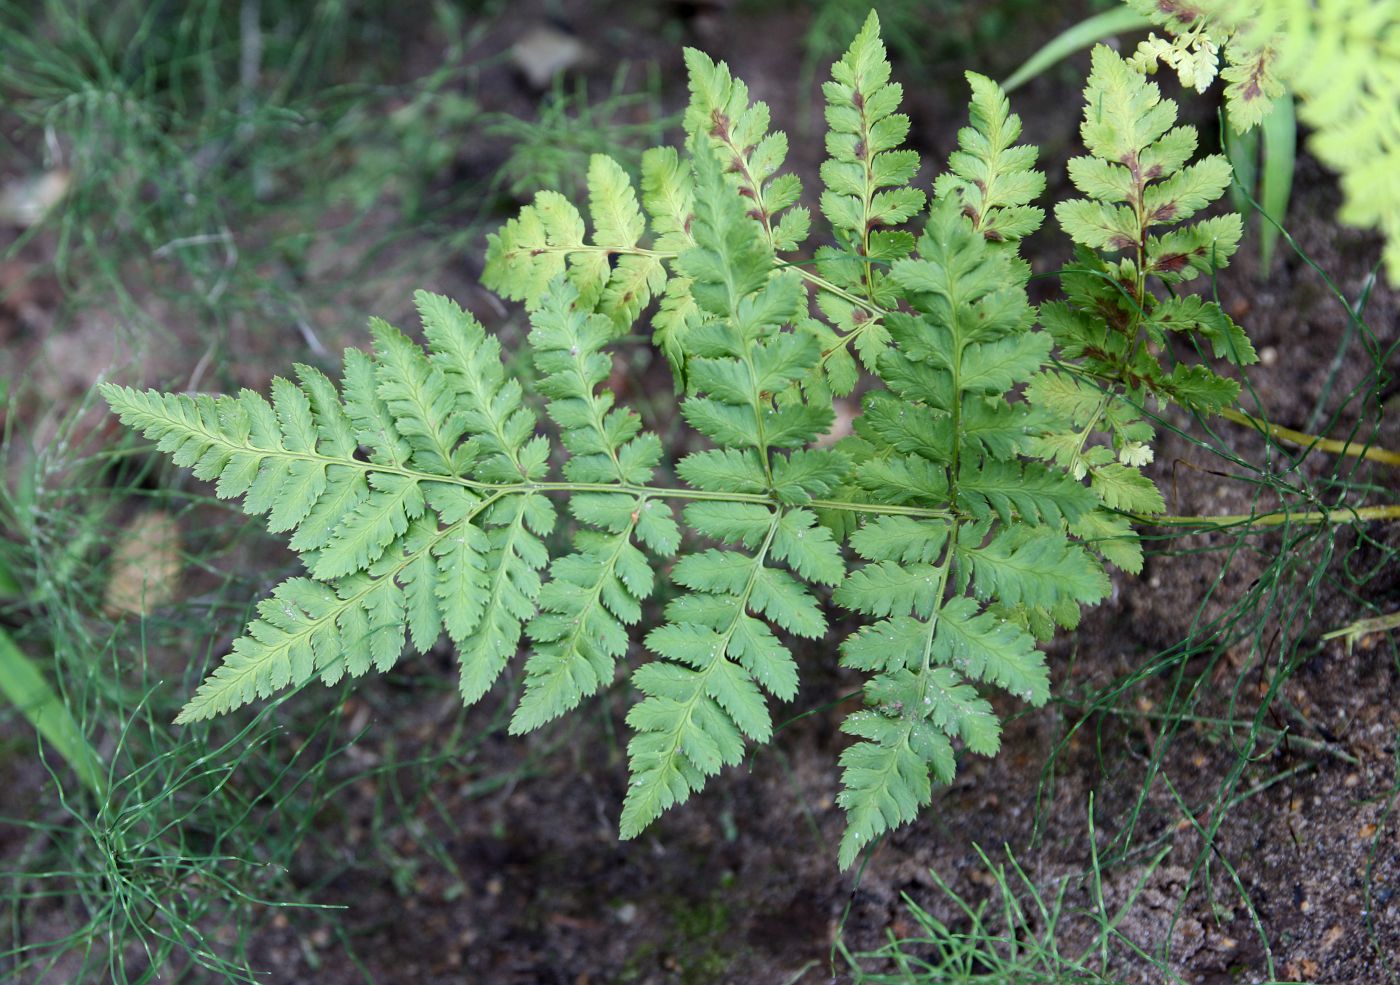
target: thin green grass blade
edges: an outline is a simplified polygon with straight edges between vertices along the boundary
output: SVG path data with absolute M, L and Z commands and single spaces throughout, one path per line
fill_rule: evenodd
M 24 715 L 44 740 L 70 764 L 82 782 L 101 797 L 105 782 L 100 760 L 61 698 L 45 679 L 37 664 L 22 651 L 4 630 L 0 630 L 0 690 Z
M 1253 199 L 1258 187 L 1258 168 L 1260 133 L 1258 127 L 1239 134 L 1227 121 L 1221 128 L 1223 147 L 1234 172 L 1234 179 L 1229 189 L 1234 210 L 1246 216 L 1253 210 Z
M 1260 233 L 1260 276 L 1267 276 L 1290 198 L 1296 159 L 1297 124 L 1294 102 L 1290 94 L 1274 100 L 1273 108 L 1261 123 L 1262 143 L 1262 173 L 1259 186 L 1259 201 L 1263 216 Z
M 1152 24 L 1146 17 L 1128 8 L 1118 8 L 1089 17 L 1063 32 L 1040 49 L 1017 70 L 1002 83 L 1002 88 L 1008 93 L 1029 81 L 1072 54 L 1114 35 L 1148 28 Z
M 20 595 L 20 586 L 13 573 L 4 559 L 0 556 L 0 598 L 13 598 Z

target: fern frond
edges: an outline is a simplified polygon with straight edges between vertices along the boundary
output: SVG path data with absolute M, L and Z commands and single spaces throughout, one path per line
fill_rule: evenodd
M 647 646 L 659 659 L 637 669 L 632 682 L 646 697 L 629 712 L 628 723 L 636 733 L 629 744 L 631 782 L 621 813 L 620 837 L 633 838 L 668 807 L 686 799 L 723 765 L 736 764 L 744 751 L 743 736 L 762 743 L 771 736 L 771 719 L 753 678 L 731 646 L 742 621 L 753 619 L 746 613 L 766 554 L 766 547 L 752 557 L 734 552 L 687 555 L 677 564 L 672 577 L 682 586 L 712 595 L 710 613 L 693 613 L 674 603 L 668 610 L 669 622 L 647 636 Z M 778 662 L 790 663 L 791 656 L 779 646 Z M 713 617 L 704 623 L 695 619 L 701 614 Z
M 392 542 L 406 532 L 410 521 L 422 515 L 426 504 L 419 478 L 371 471 L 369 475 L 370 494 L 355 509 L 344 516 L 327 544 L 319 550 L 311 570 L 313 575 L 320 580 L 330 580 L 365 568 L 380 557 Z
M 951 783 L 956 770 L 953 747 L 941 730 L 915 720 L 872 711 L 852 713 L 842 725 L 842 731 L 861 739 L 841 754 L 843 788 L 836 800 L 846 812 L 847 824 L 838 852 L 838 863 L 842 869 L 849 868 L 863 849 L 882 833 L 912 821 L 933 798 L 930 771 L 939 782 Z M 903 709 L 906 699 L 922 703 L 918 687 L 904 682 L 902 690 L 892 686 L 885 690 L 893 700 L 886 707 Z
M 402 468 L 407 467 L 411 453 L 411 446 L 400 434 L 389 408 L 378 394 L 373 362 L 365 353 L 354 349 L 346 351 L 344 358 L 342 392 L 346 414 L 353 426 L 357 441 L 368 449 L 370 461 L 376 464 Z
M 1034 316 L 1025 299 L 1023 286 L 1028 275 L 1024 262 L 1002 250 L 994 249 L 962 213 L 959 201 L 952 196 L 935 200 L 927 227 L 919 242 L 919 258 L 902 260 L 892 266 L 891 275 L 928 319 L 899 322 L 904 331 L 896 340 L 908 357 L 948 367 L 953 364 L 957 344 L 981 344 L 997 342 L 1029 328 Z M 935 334 L 923 338 L 918 329 L 929 326 Z M 891 332 L 896 332 L 896 322 L 890 322 Z
M 221 498 L 245 497 L 244 510 L 253 515 L 272 512 L 269 521 L 275 532 L 293 529 L 313 515 L 319 499 L 341 495 L 357 479 L 363 485 L 368 466 L 346 456 L 343 470 L 331 471 L 338 459 L 320 452 L 308 417 L 309 399 L 291 396 L 295 388 L 284 380 L 274 384 L 282 419 L 290 423 L 285 432 L 278 413 L 260 395 L 248 390 L 236 397 L 189 396 L 136 390 L 104 382 L 99 390 L 123 422 L 157 441 L 157 448 L 171 455 L 176 464 L 191 467 L 198 478 L 217 481 L 216 492 Z
M 1035 523 L 1055 523 L 1062 519 L 1073 523 L 1094 507 L 1094 500 L 1081 485 L 1062 473 L 1030 463 L 965 460 L 959 475 L 958 504 L 976 519 L 984 519 L 993 513 L 1005 523 L 1016 517 Z
M 971 87 L 970 125 L 959 131 L 959 150 L 950 155 L 946 174 L 940 175 L 933 186 L 939 198 L 956 196 L 963 204 L 964 212 L 983 236 L 993 242 L 1018 241 L 1040 227 L 1044 217 L 1043 210 L 1030 204 L 1045 190 L 1045 176 L 1034 169 L 1037 152 L 1033 146 L 1016 144 L 1021 132 L 1021 120 L 1011 112 L 1007 96 L 995 82 L 973 71 L 965 74 Z
M 447 475 L 457 475 L 457 464 L 453 460 L 453 451 L 463 435 L 465 423 L 456 409 L 454 395 L 441 371 L 430 363 L 421 348 L 396 329 L 379 319 L 372 319 L 370 325 L 375 347 L 377 394 L 393 417 L 394 427 L 410 449 L 409 462 L 421 471 Z
M 434 508 L 443 521 L 454 525 L 453 532 L 434 543 L 430 552 L 434 562 L 431 574 L 434 593 L 447 635 L 458 646 L 473 638 L 481 619 L 486 602 L 488 583 L 487 562 L 493 548 L 492 538 L 477 524 L 463 521 L 476 514 L 474 498 L 459 488 L 440 486 L 429 494 Z M 428 572 L 413 571 L 413 577 L 429 576 Z
M 1340 174 L 1345 201 L 1338 215 L 1341 221 L 1364 228 L 1377 228 L 1385 238 L 1384 260 L 1392 283 L 1400 283 L 1400 187 L 1392 177 L 1400 171 L 1400 147 L 1393 138 L 1400 104 L 1400 81 L 1393 68 L 1400 51 L 1400 12 L 1393 3 L 1356 0 L 1192 0 L 1189 18 L 1168 16 L 1151 0 L 1128 1 L 1177 35 L 1205 33 L 1223 46 L 1226 116 L 1237 133 L 1259 125 L 1279 98 L 1299 97 L 1299 119 L 1313 130 L 1308 147 L 1319 159 Z
M 631 541 L 638 537 L 663 556 L 673 553 L 680 537 L 665 503 L 634 496 L 579 493 L 570 503 L 575 516 L 600 532 L 580 532 L 575 539 L 576 552 L 556 559 L 550 567 L 550 580 L 539 595 L 540 611 L 526 629 L 535 646 L 526 666 L 525 691 L 510 724 L 513 733 L 525 732 L 552 720 L 613 681 L 616 660 L 627 651 L 627 627 L 641 619 L 641 604 L 653 590 L 654 574 L 644 555 Z M 561 428 L 561 442 L 572 455 L 563 467 L 566 478 L 579 483 L 648 484 L 661 455 L 656 435 L 645 433 L 635 412 L 613 408 L 613 394 L 596 390 L 611 372 L 612 360 L 603 348 L 613 335 L 609 319 L 581 311 L 578 291 L 558 278 L 534 318 L 530 341 L 541 378 L 540 391 L 551 399 L 547 411 Z
M 629 745 L 631 781 L 622 812 L 621 836 L 633 837 L 668 807 L 688 798 L 707 778 L 742 755 L 745 739 L 767 742 L 772 726 L 759 686 L 784 699 L 797 687 L 792 656 L 751 612 L 795 635 L 818 636 L 826 625 L 813 597 L 798 579 L 767 562 L 782 561 L 805 578 L 831 584 L 845 574 L 836 543 L 809 511 L 719 502 L 691 504 L 685 511 L 686 523 L 702 535 L 755 551 L 708 551 L 684 555 L 671 571 L 674 583 L 691 591 L 668 606 L 668 623 L 649 634 L 646 643 L 658 659 L 636 670 L 632 682 L 646 697 L 627 717 L 636 734 Z M 697 198 L 693 248 L 679 258 L 700 307 L 714 317 L 690 330 L 687 368 L 692 392 L 681 408 L 691 425 L 727 449 L 693 454 L 680 464 L 681 476 L 702 486 L 730 483 L 767 491 L 773 486 L 774 448 L 800 448 L 830 426 L 830 408 L 795 399 L 776 406 L 773 398 L 814 368 L 819 355 L 813 336 L 782 331 L 797 318 L 802 291 L 791 275 L 770 275 L 773 254 L 759 223 L 745 213 L 739 193 L 725 181 L 711 149 L 696 140 L 694 150 Z M 795 470 L 803 461 L 795 456 L 784 459 L 787 486 L 806 490 Z M 833 455 L 808 480 L 840 481 L 831 473 L 844 462 Z
M 1088 601 L 1103 597 L 1108 585 L 1086 555 L 1049 533 L 1027 538 L 1017 530 L 1001 534 L 985 548 L 966 547 L 959 553 L 945 552 L 950 527 L 885 518 L 876 532 L 853 539 L 853 545 L 871 563 L 851 573 L 838 589 L 834 600 L 846 607 L 881 620 L 851 635 L 842 646 L 842 665 L 876 672 L 864 691 L 870 709 L 850 716 L 842 729 L 862 739 L 843 754 L 843 789 L 837 800 L 847 811 L 847 826 L 840 848 L 840 865 L 849 867 L 862 847 L 887 830 L 912 819 L 931 799 L 930 773 L 941 782 L 951 782 L 955 766 L 951 739 L 962 741 L 974 752 L 992 755 L 999 745 L 999 723 L 968 681 L 986 680 L 1038 705 L 1048 698 L 1048 673 L 1031 637 L 1013 624 L 978 609 L 977 601 L 964 597 L 944 598 L 955 565 L 991 552 L 1003 556 L 999 544 L 1019 541 L 1058 557 L 1051 565 L 1073 569 L 1080 583 L 1065 586 L 1065 596 Z M 1006 585 L 972 565 L 970 572 L 981 595 L 1010 603 L 1003 590 L 1019 595 L 1038 583 L 1043 598 L 1056 597 L 1039 565 L 1032 563 L 1034 582 L 1025 582 L 1012 572 Z M 926 563 L 935 553 L 943 553 L 939 564 Z
M 1203 365 L 1163 366 L 1157 352 L 1169 345 L 1169 335 L 1182 334 L 1208 341 L 1216 355 L 1242 366 L 1257 358 L 1243 333 L 1216 304 L 1191 295 L 1158 296 L 1153 283 L 1171 286 L 1225 266 L 1237 246 L 1241 227 L 1238 215 L 1228 214 L 1185 223 L 1220 198 L 1232 178 L 1229 164 L 1217 154 L 1191 161 L 1198 143 L 1194 127 L 1176 125 L 1177 107 L 1125 60 L 1105 46 L 1094 49 L 1081 132 L 1090 155 L 1070 160 L 1070 179 L 1086 197 L 1059 203 L 1055 213 L 1066 233 L 1079 244 L 1075 259 L 1061 274 L 1067 300 L 1041 306 L 1041 320 L 1059 346 L 1059 357 L 1068 370 L 1036 374 L 1027 390 L 1027 400 L 1051 422 L 1024 448 L 1082 479 L 1105 508 L 1135 513 L 1160 512 L 1166 505 L 1154 483 L 1139 470 L 1152 459 L 1153 428 L 1143 419 L 1141 407 L 1149 394 L 1204 413 L 1216 412 L 1234 401 L 1239 385 Z M 1140 570 L 1141 550 L 1112 533 L 1123 531 L 1105 512 L 1082 510 L 1068 517 L 1072 532 L 1105 541 L 1103 556 Z
M 1183 86 L 1195 88 L 1198 93 L 1204 93 L 1218 74 L 1219 49 L 1217 40 L 1198 28 L 1169 40 L 1150 33 L 1128 60 L 1128 64 L 1135 70 L 1143 74 L 1155 74 L 1158 61 L 1169 66 L 1176 72 Z
M 488 688 L 516 648 L 522 624 L 533 616 L 547 554 L 540 538 L 551 530 L 555 515 L 547 499 L 523 489 L 479 496 L 468 483 L 524 482 L 541 477 L 549 452 L 515 380 L 506 380 L 496 344 L 474 319 L 448 300 L 421 293 L 417 298 L 433 353 L 429 356 L 385 322 L 372 323 L 376 354 L 347 351 L 342 395 L 322 373 L 299 366 L 300 385 L 274 380 L 272 406 L 251 390 L 234 397 L 164 395 L 105 384 L 102 395 L 127 424 L 139 428 L 228 499 L 242 495 L 247 513 L 267 513 L 271 531 L 291 531 L 290 543 L 303 554 L 311 578 L 295 579 L 259 609 L 259 617 L 182 713 L 184 722 L 211 716 L 319 674 L 328 681 L 393 665 L 409 636 L 416 649 L 429 649 L 444 626 L 463 651 L 463 694 L 474 700 Z M 369 448 L 369 462 L 357 457 L 359 446 Z
M 1238 243 L 1240 228 L 1238 215 L 1221 216 L 1159 236 L 1150 236 L 1147 230 L 1158 225 L 1175 226 L 1220 197 L 1231 180 L 1231 168 L 1222 156 L 1212 155 L 1186 167 L 1184 162 L 1196 143 L 1192 127 L 1172 128 L 1177 112 L 1175 102 L 1162 98 L 1156 85 L 1145 80 L 1112 50 L 1102 45 L 1095 47 L 1081 134 L 1092 157 L 1072 159 L 1068 170 L 1076 186 L 1090 198 L 1061 202 L 1055 213 L 1067 235 L 1091 249 L 1107 252 L 1135 251 L 1127 276 L 1154 275 L 1166 282 L 1180 281 L 1224 266 Z
M 346 611 L 358 608 L 362 599 L 341 600 L 330 587 L 306 578 L 293 578 L 282 583 L 258 607 L 258 617 L 249 626 L 247 635 L 235 641 L 232 651 L 211 677 L 203 683 L 177 717 L 177 724 L 213 717 L 288 686 L 309 681 L 318 671 L 333 665 L 339 671 L 344 665 L 339 625 L 348 622 Z
M 949 782 L 955 769 L 954 741 L 990 755 L 999 745 L 999 724 L 973 685 L 991 683 L 1038 705 L 1048 698 L 1048 671 L 1031 635 L 1001 613 L 1023 607 L 1073 608 L 1102 599 L 1109 586 L 1098 562 L 1064 535 L 1061 525 L 1087 516 L 1098 502 L 1092 492 L 1066 474 L 1015 460 L 1038 414 L 1006 398 L 1042 371 L 1053 337 L 1033 328 L 1034 316 L 1024 293 L 1030 270 L 1015 254 L 1015 241 L 1041 219 L 1027 203 L 1040 181 L 1030 170 L 1035 151 L 1012 146 L 1018 129 L 995 85 L 974 77 L 973 126 L 963 132 L 963 156 L 939 183 L 917 254 L 894 263 L 889 276 L 915 313 L 889 315 L 885 323 L 895 347 L 880 355 L 877 370 L 898 398 L 877 391 L 867 396 L 856 430 L 869 447 L 855 478 L 873 499 L 947 508 L 947 520 L 883 517 L 851 535 L 851 546 L 868 562 L 848 575 L 833 595 L 837 604 L 880 620 L 854 634 L 842 645 L 843 664 L 874 673 L 864 688 L 867 710 L 851 716 L 842 729 L 860 740 L 843 754 L 843 789 L 838 799 L 848 816 L 839 859 L 845 867 L 878 835 L 913 818 L 931 799 L 931 778 Z
M 1182 295 L 1159 300 L 1144 286 L 1215 268 L 1234 246 L 1228 218 L 1179 225 L 1216 198 L 1228 175 L 1213 158 L 1190 164 L 1196 137 L 1134 73 L 1096 53 L 1089 155 L 1073 165 L 1085 198 L 1062 215 L 1082 242 L 1060 301 L 1032 308 L 1019 243 L 1043 218 L 1032 202 L 1044 185 L 1003 92 L 972 74 L 970 115 L 917 238 L 897 228 L 924 206 L 899 100 L 873 14 L 826 84 L 829 130 L 821 205 L 839 240 L 813 267 L 781 260 L 807 233 L 795 177 L 780 174 L 787 141 L 728 68 L 692 51 L 686 151 L 655 149 L 642 157 L 640 199 L 620 165 L 600 155 L 590 161 L 586 210 L 546 191 L 491 238 L 485 281 L 530 312 L 531 386 L 504 368 L 500 341 L 449 299 L 417 294 L 426 348 L 383 321 L 371 322 L 373 352 L 347 351 L 339 384 L 307 366 L 271 384 L 271 396 L 184 396 L 102 387 L 120 418 L 289 540 L 306 570 L 278 586 L 180 716 L 182 723 L 226 712 L 282 688 L 389 669 L 407 646 L 426 652 L 446 633 L 458 651 L 462 700 L 478 701 L 527 648 L 513 734 L 541 727 L 613 683 L 658 582 L 668 577 L 674 592 L 630 677 L 641 696 L 628 713 L 630 779 L 619 830 L 630 839 L 774 732 L 769 702 L 795 698 L 800 674 L 788 640 L 826 634 L 823 594 L 865 623 L 841 643 L 841 663 L 865 673 L 864 706 L 841 726 L 855 741 L 843 754 L 841 864 L 930 802 L 933 782 L 952 779 L 959 750 L 995 754 L 1001 725 L 983 692 L 996 687 L 1037 706 L 1049 698 L 1049 669 L 1037 645 L 1109 591 L 1100 558 L 1140 570 L 1143 555 L 1124 513 L 1160 509 L 1162 497 L 1143 473 L 1153 433 L 1140 407 L 1149 394 L 1208 409 L 1233 396 L 1228 382 L 1197 366 L 1162 367 L 1154 353 L 1185 332 L 1239 365 L 1255 358 L 1247 339 L 1216 304 Z M 655 300 L 654 339 L 675 372 L 680 416 L 707 446 L 663 468 L 661 441 L 609 390 L 614 344 Z M 826 447 L 835 394 L 855 389 L 858 358 L 871 373 L 851 434 Z M 552 536 L 563 506 L 571 537 Z
M 319 676 L 330 685 L 346 675 L 361 676 L 372 668 L 384 672 L 396 662 L 405 645 L 405 626 L 411 628 L 414 647 L 424 652 L 436 640 L 440 626 L 433 571 L 436 552 L 472 527 L 467 517 L 440 529 L 424 520 L 416 522 L 397 553 L 384 557 L 368 572 L 358 572 L 333 584 L 299 576 L 286 580 L 258 605 L 258 614 L 221 664 L 200 687 L 175 719 L 180 724 L 210 718 L 282 689 L 302 685 Z M 442 601 L 453 604 L 465 601 L 455 595 Z

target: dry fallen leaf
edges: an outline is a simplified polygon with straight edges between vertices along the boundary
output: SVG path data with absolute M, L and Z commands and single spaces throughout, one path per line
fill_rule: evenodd
M 513 45 L 511 53 L 513 62 L 524 75 L 532 88 L 539 90 L 546 89 L 556 75 L 573 67 L 586 57 L 587 48 L 573 33 L 547 23 L 532 27 Z
M 103 609 L 111 616 L 144 615 L 174 598 L 181 571 L 181 543 L 178 524 L 169 513 L 158 510 L 138 515 L 120 533 L 111 556 Z
M 67 192 L 70 181 L 69 171 L 57 169 L 10 180 L 0 187 L 0 223 L 26 228 L 32 227 L 41 221 L 49 210 L 59 203 Z
M 857 414 L 857 407 L 851 400 L 835 400 L 833 409 L 834 415 L 833 422 L 826 434 L 818 436 L 815 443 L 818 447 L 832 447 L 842 439 L 853 433 L 853 424 Z

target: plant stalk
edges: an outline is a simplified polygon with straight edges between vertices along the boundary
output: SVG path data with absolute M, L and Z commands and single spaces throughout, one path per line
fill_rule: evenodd
M 1330 510 L 1297 512 L 1285 510 L 1266 513 L 1209 516 L 1205 515 L 1162 515 L 1128 514 L 1134 522 L 1142 525 L 1231 527 L 1246 524 L 1259 527 L 1283 526 L 1289 524 L 1312 525 L 1381 521 L 1400 521 L 1400 505 L 1351 507 L 1340 506 Z
M 1252 427 L 1272 437 L 1306 448 L 1314 448 L 1332 454 L 1352 456 L 1379 462 L 1387 465 L 1400 467 L 1400 453 L 1376 446 L 1321 437 L 1277 425 L 1232 408 L 1227 408 L 1220 411 L 1221 416 L 1236 423 Z

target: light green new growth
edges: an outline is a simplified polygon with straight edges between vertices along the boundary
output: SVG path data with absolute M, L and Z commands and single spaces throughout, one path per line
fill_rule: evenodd
M 903 88 L 889 81 L 890 70 L 875 20 L 868 20 L 845 56 L 832 67 L 832 80 L 823 84 L 829 132 L 825 144 L 829 157 L 819 172 L 826 188 L 821 197 L 821 210 L 832 226 L 838 246 L 821 248 L 817 254 L 821 269 L 834 283 L 883 307 L 893 306 L 899 294 L 888 278 L 888 264 L 909 255 L 915 240 L 909 232 L 893 230 L 924 209 L 925 194 L 908 186 L 920 168 L 918 154 L 900 147 L 909 130 L 909 118 L 897 112 Z M 850 388 L 842 383 L 837 390 L 847 392 Z M 854 310 L 840 312 L 853 318 Z
M 1338 218 L 1351 225 L 1378 229 L 1386 239 L 1385 260 L 1392 283 L 1400 283 L 1400 158 L 1400 72 L 1400 7 L 1390 0 L 1127 0 L 1128 4 L 1174 34 L 1172 41 L 1153 38 L 1143 44 L 1132 61 L 1140 70 L 1153 71 L 1159 58 L 1179 72 L 1184 83 L 1204 89 L 1216 75 L 1216 49 L 1223 50 L 1226 111 L 1234 129 L 1241 132 L 1261 123 L 1275 101 L 1290 90 L 1300 98 L 1299 119 L 1313 130 L 1308 147 L 1319 159 L 1340 174 L 1345 201 Z
M 1160 494 L 1140 467 L 1152 461 L 1153 429 L 1141 414 L 1149 396 L 1209 414 L 1233 404 L 1240 386 L 1200 363 L 1164 366 L 1158 353 L 1170 351 L 1169 334 L 1209 341 L 1214 356 L 1240 366 L 1256 361 L 1253 346 L 1218 304 L 1185 293 L 1159 298 L 1151 284 L 1175 285 L 1224 266 L 1242 235 L 1239 217 L 1234 212 L 1185 224 L 1225 192 L 1232 172 L 1224 158 L 1213 154 L 1190 163 L 1198 143 L 1194 127 L 1176 124 L 1177 107 L 1109 47 L 1094 48 L 1081 134 L 1089 154 L 1069 161 L 1070 179 L 1087 198 L 1059 202 L 1054 213 L 1066 234 L 1080 246 L 1075 260 L 1061 275 L 1068 299 L 1042 304 L 1039 315 L 1058 345 L 1063 368 L 1038 373 L 1027 393 L 1028 400 L 1070 426 L 1040 435 L 1032 452 L 1088 479 L 1102 503 L 1111 510 L 1150 515 L 1166 508 Z M 1141 557 L 1132 544 L 1110 542 L 1104 554 L 1128 570 L 1140 570 Z M 1105 533 L 1122 525 L 1120 517 L 1098 512 L 1090 522 Z M 1096 432 L 1106 434 L 1108 445 L 1090 443 Z M 1074 532 L 1093 540 L 1090 527 L 1080 526 Z
M 178 396 L 105 385 L 102 392 L 122 420 L 289 538 L 306 568 L 258 605 L 258 616 L 180 715 L 181 722 L 210 718 L 286 687 L 390 668 L 406 644 L 426 652 L 445 630 L 460 655 L 462 700 L 470 704 L 490 690 L 524 643 L 529 651 L 511 732 L 537 729 L 612 684 L 660 578 L 673 586 L 662 622 L 643 635 L 650 656 L 632 670 L 630 777 L 619 828 L 630 838 L 774 733 L 772 702 L 794 700 L 801 686 L 791 640 L 825 636 L 824 597 L 868 622 L 841 645 L 841 665 L 867 676 L 863 704 L 841 727 L 856 741 L 842 753 L 843 868 L 883 833 L 912 820 L 954 772 L 958 748 L 989 756 L 999 748 L 1000 724 L 982 689 L 994 686 L 1037 706 L 1049 699 L 1051 673 L 1037 645 L 1109 592 L 1101 557 L 1136 571 L 1142 559 L 1123 511 L 1161 509 L 1160 494 L 1141 472 L 1152 432 L 1135 409 L 1147 393 L 1206 408 L 1220 405 L 1226 383 L 1201 368 L 1161 370 L 1141 342 L 1189 328 L 1238 360 L 1249 345 L 1216 307 L 1188 295 L 1159 302 L 1145 289 L 1148 276 L 1174 283 L 1223 261 L 1239 232 L 1227 218 L 1176 226 L 1220 193 L 1228 176 L 1213 157 L 1188 167 L 1195 134 L 1171 126 L 1175 109 L 1113 55 L 1096 54 L 1084 135 L 1092 156 L 1072 166 L 1087 200 L 1061 205 L 1060 221 L 1087 248 L 1066 280 L 1069 301 L 1033 309 L 1018 242 L 1040 225 L 1043 178 L 999 87 L 971 73 L 971 120 L 934 191 L 919 238 L 898 227 L 924 208 L 916 156 L 898 148 L 907 131 L 873 14 L 826 84 L 829 130 L 821 207 L 837 246 L 818 249 L 815 271 L 784 258 L 809 232 L 795 179 L 778 173 L 787 143 L 724 65 L 688 51 L 692 96 L 684 151 L 659 147 L 643 156 L 640 197 L 619 165 L 598 155 L 589 170 L 588 220 L 562 196 L 545 191 L 490 240 L 486 282 L 530 311 L 530 343 L 547 429 L 502 366 L 499 342 L 448 299 L 418 294 L 426 351 L 384 322 L 373 322 L 374 354 L 347 350 L 340 387 L 310 367 L 272 383 L 272 396 Z M 711 445 L 664 468 L 661 442 L 605 388 L 614 343 L 649 309 L 656 345 L 672 362 L 683 419 Z M 870 374 L 853 434 L 831 445 L 832 392 L 850 392 L 860 375 L 852 349 Z M 571 551 L 553 537 L 560 500 L 575 523 Z M 1088 445 L 1097 431 L 1110 432 L 1113 450 Z M 1056 342 L 1068 367 L 1046 369 Z

